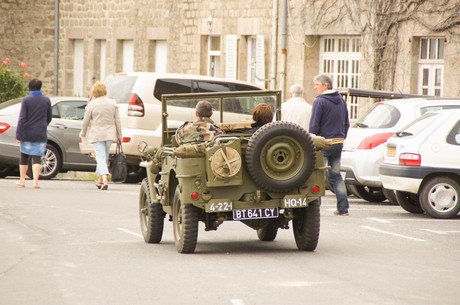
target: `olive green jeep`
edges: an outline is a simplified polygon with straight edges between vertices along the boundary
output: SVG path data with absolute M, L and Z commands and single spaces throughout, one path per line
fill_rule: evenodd
M 324 139 L 311 135 L 297 124 L 280 121 L 281 91 L 236 92 L 162 95 L 162 147 L 150 147 L 147 142 L 138 144 L 143 160 L 140 165 L 146 168 L 147 177 L 142 181 L 139 206 L 141 228 L 145 243 L 161 243 L 166 215 L 172 222 L 176 248 L 179 253 L 194 253 L 197 242 L 199 222 L 203 222 L 206 231 L 215 230 L 225 221 L 239 221 L 256 230 L 260 241 L 273 241 L 276 237 L 278 229 L 288 229 L 291 219 L 296 246 L 299 250 L 312 251 L 317 247 L 320 229 L 320 207 L 319 198 L 325 193 L 325 168 L 321 149 L 328 145 Z M 176 128 L 167 128 L 175 120 L 167 110 L 167 104 L 182 102 L 188 103 L 192 113 L 197 100 L 212 100 L 214 111 L 213 119 L 225 132 L 206 142 L 177 145 L 174 139 Z M 251 113 L 254 105 L 261 102 L 268 102 L 275 111 L 276 121 L 264 125 L 253 134 L 249 133 Z M 236 115 L 226 111 L 226 103 L 237 103 L 239 122 L 225 122 L 227 116 L 234 120 Z M 214 117 L 219 112 L 219 119 Z

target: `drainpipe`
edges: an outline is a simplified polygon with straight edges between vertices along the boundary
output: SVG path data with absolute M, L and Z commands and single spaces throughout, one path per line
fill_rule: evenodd
M 282 0 L 282 14 L 281 35 L 281 59 L 280 80 L 280 88 L 283 92 L 283 94 L 286 90 L 285 91 L 286 73 L 286 57 L 287 53 L 286 44 L 286 20 L 287 4 L 287 0 Z
M 278 0 L 273 0 L 273 18 L 272 22 L 273 26 L 272 33 L 272 57 L 271 61 L 272 65 L 271 64 L 270 86 L 270 90 L 274 90 L 276 85 L 276 77 L 277 55 L 277 41 L 278 19 Z
M 59 0 L 55 0 L 54 24 L 54 92 L 53 90 L 54 96 L 58 96 L 58 74 L 59 68 L 58 70 L 59 58 Z

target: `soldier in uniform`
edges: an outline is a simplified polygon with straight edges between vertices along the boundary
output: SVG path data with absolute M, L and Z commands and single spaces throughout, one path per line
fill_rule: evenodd
M 175 135 L 175 139 L 179 145 L 186 143 L 197 142 L 209 141 L 213 139 L 215 135 L 223 133 L 222 129 L 216 126 L 210 117 L 211 117 L 213 112 L 211 102 L 204 100 L 198 102 L 195 109 L 195 115 L 197 119 L 193 122 L 188 121 L 178 128 Z

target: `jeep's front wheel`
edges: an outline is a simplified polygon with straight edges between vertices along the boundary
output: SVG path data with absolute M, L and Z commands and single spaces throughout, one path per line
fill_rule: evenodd
M 196 247 L 198 232 L 198 209 L 191 204 L 182 204 L 181 199 L 181 194 L 179 184 L 175 191 L 173 203 L 173 227 L 174 237 L 176 248 L 179 253 L 193 253 Z
M 307 208 L 294 209 L 293 230 L 294 235 L 296 244 L 298 249 L 304 251 L 314 251 L 316 248 L 318 243 L 320 230 L 320 208 L 318 199 L 311 202 Z
M 165 214 L 160 203 L 157 202 L 153 203 L 150 196 L 149 188 L 147 178 L 142 181 L 139 200 L 139 212 L 141 229 L 144 239 L 146 243 L 159 243 L 162 238 L 164 226 L 164 222 Z
M 252 135 L 248 143 L 245 156 L 245 159 L 250 176 L 258 186 L 270 192 L 278 192 L 285 193 L 293 190 L 305 183 L 312 173 L 316 162 L 316 150 L 312 138 L 308 132 L 299 125 L 289 122 L 283 122 L 282 121 L 269 123 L 263 126 Z

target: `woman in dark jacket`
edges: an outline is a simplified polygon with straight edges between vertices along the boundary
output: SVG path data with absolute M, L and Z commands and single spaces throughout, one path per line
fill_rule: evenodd
M 16 183 L 20 187 L 25 187 L 25 181 L 28 168 L 29 158 L 32 158 L 33 188 L 39 188 L 38 181 L 41 169 L 41 157 L 45 154 L 47 141 L 47 127 L 52 118 L 51 105 L 50 99 L 41 92 L 42 83 L 39 79 L 34 79 L 29 82 L 29 95 L 23 98 L 16 132 L 16 139 L 20 144 L 20 180 Z

